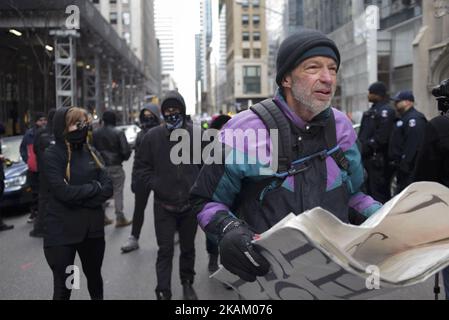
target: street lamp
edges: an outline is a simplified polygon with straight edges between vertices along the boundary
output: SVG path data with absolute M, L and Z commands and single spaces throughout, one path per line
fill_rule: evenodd
M 22 33 L 15 29 L 10 29 L 9 31 L 10 33 L 15 35 L 19 37 L 23 36 L 22 35 Z

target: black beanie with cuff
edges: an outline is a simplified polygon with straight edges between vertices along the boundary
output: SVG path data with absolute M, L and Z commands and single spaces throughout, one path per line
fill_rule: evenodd
M 279 49 L 277 57 L 277 72 L 276 81 L 280 88 L 282 86 L 282 82 L 286 74 L 294 69 L 302 62 L 309 58 L 316 56 L 322 56 L 334 59 L 337 64 L 337 70 L 340 66 L 340 53 L 335 43 L 320 31 L 305 28 L 300 31 L 289 36 L 283 41 Z

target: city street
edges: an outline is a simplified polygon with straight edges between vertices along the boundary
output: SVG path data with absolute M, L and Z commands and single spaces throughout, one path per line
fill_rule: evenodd
M 140 249 L 132 253 L 122 254 L 120 248 L 130 235 L 131 227 L 116 229 L 113 225 L 106 227 L 106 250 L 103 265 L 104 294 L 106 299 L 147 300 L 154 300 L 156 283 L 155 265 L 157 254 L 157 246 L 154 231 L 152 209 L 152 195 L 146 211 L 145 222 L 141 233 Z M 0 281 L 0 299 L 52 299 L 52 275 L 44 256 L 42 240 L 30 238 L 28 234 L 31 229 L 31 225 L 26 223 L 28 215 L 7 217 L 6 222 L 15 225 L 14 230 L 0 233 L 0 258 L 1 274 Z M 196 269 L 197 274 L 194 286 L 200 299 L 237 299 L 237 295 L 231 291 L 226 290 L 221 284 L 208 278 L 207 264 L 208 258 L 205 246 L 205 237 L 203 232 L 198 228 L 196 243 L 197 252 Z M 125 194 L 125 210 L 127 218 L 131 218 L 134 205 L 134 197 L 130 189 L 130 176 L 133 158 L 124 164 L 127 175 Z M 172 282 L 173 299 L 182 299 L 182 288 L 180 284 L 178 268 L 179 246 L 176 246 Z M 80 290 L 73 290 L 71 299 L 89 299 L 86 282 L 83 274 Z M 114 218 L 113 201 L 106 211 L 110 218 Z M 80 265 L 78 257 L 75 264 Z
M 154 291 L 156 284 L 155 264 L 157 253 L 157 248 L 153 226 L 152 205 L 152 195 L 146 213 L 145 222 L 142 232 L 139 250 L 125 255 L 121 254 L 120 247 L 126 240 L 130 233 L 131 228 L 117 229 L 112 226 L 106 227 L 106 249 L 103 267 L 104 291 L 105 299 L 112 300 L 151 300 L 155 299 Z M 29 299 L 34 300 L 51 299 L 52 291 L 52 275 L 44 257 L 41 239 L 30 238 L 28 234 L 32 226 L 26 223 L 28 215 L 22 214 L 6 218 L 6 222 L 16 225 L 14 230 L 0 233 L 0 257 L 1 261 L 0 294 L 0 299 Z M 235 300 L 239 297 L 232 291 L 227 290 L 217 281 L 208 279 L 207 263 L 208 259 L 205 247 L 205 237 L 203 232 L 198 228 L 196 243 L 197 252 L 196 269 L 197 274 L 194 286 L 200 300 Z M 380 297 L 382 299 L 433 299 L 433 277 L 424 284 L 396 291 Z M 129 186 L 133 158 L 125 164 L 127 176 L 125 194 L 125 210 L 127 217 L 131 217 L 134 199 Z M 182 288 L 179 281 L 178 272 L 178 266 L 179 246 L 176 246 L 172 282 L 173 298 L 177 300 L 182 299 Z M 89 299 L 85 278 L 82 276 L 80 290 L 73 290 L 72 299 L 77 300 Z M 113 205 L 112 202 L 107 211 L 109 217 L 113 218 Z M 76 264 L 80 265 L 78 258 Z

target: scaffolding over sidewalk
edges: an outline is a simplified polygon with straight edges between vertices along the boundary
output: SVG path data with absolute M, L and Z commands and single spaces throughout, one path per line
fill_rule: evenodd
M 131 49 L 90 1 L 82 0 L 48 0 L 44 1 L 34 0 L 6 0 L 0 2 L 0 32 L 3 32 L 0 44 L 0 58 L 9 59 L 18 63 L 30 60 L 24 80 L 32 74 L 33 82 L 25 84 L 17 77 L 17 109 L 19 113 L 34 111 L 46 111 L 50 108 L 74 105 L 82 106 L 100 116 L 106 108 L 113 109 L 123 114 L 123 123 L 129 123 L 134 115 L 141 107 L 146 95 L 157 92 L 157 88 L 148 88 L 149 75 L 145 73 L 144 66 Z M 68 20 L 72 14 L 70 8 L 75 8 L 79 13 L 79 26 L 72 30 L 68 25 Z M 24 93 L 28 96 L 31 91 L 45 98 L 35 101 L 24 101 Z M 1 100 L 0 109 L 5 109 L 0 115 L 3 119 L 12 107 L 7 105 L 9 100 Z M 8 70 L 14 70 L 15 66 L 11 65 L 1 69 L 0 73 L 8 74 Z M 41 75 L 45 82 L 40 89 L 39 79 Z M 12 30 L 16 30 L 16 34 L 10 35 Z M 16 56 L 24 56 L 29 59 L 20 58 Z M 36 69 L 43 75 L 36 74 Z M 46 64 L 49 68 L 42 68 Z M 54 94 L 47 94 L 51 90 Z M 21 89 L 30 86 L 27 90 Z

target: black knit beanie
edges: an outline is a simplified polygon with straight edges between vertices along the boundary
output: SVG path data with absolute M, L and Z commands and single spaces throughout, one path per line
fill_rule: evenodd
M 387 89 L 386 85 L 382 82 L 376 82 L 372 84 L 371 84 L 368 89 L 369 93 L 378 95 L 378 96 L 382 97 L 386 97 L 387 93 Z
M 282 85 L 282 81 L 285 75 L 296 67 L 305 60 L 314 56 L 322 56 L 329 57 L 335 60 L 337 64 L 337 70 L 340 66 L 340 53 L 335 43 L 324 34 L 319 31 L 304 28 L 300 31 L 289 36 L 283 41 L 279 49 L 277 57 L 277 72 L 276 81 L 280 88 Z

